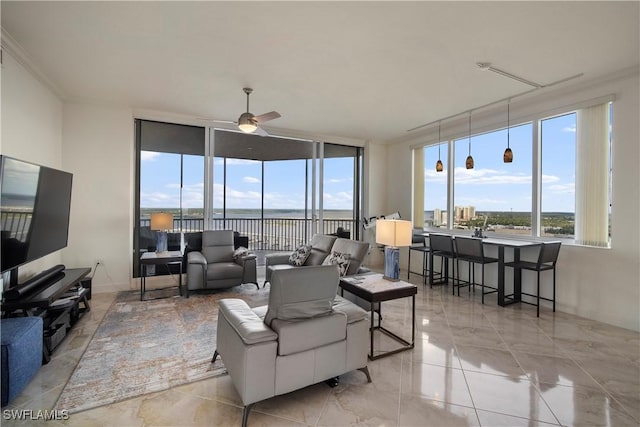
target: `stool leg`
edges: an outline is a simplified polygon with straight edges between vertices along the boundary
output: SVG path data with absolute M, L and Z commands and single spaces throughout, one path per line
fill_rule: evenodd
M 538 271 L 537 276 L 537 317 L 539 317 L 540 305 L 540 271 Z
M 556 310 L 556 272 L 555 267 L 554 265 L 553 272 L 553 312 L 557 311 Z

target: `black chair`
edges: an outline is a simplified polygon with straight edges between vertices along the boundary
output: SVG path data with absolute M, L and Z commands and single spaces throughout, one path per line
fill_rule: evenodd
M 454 260 L 456 255 L 454 248 L 453 237 L 449 235 L 434 233 L 429 233 L 430 263 L 429 279 L 430 287 L 441 284 L 445 285 L 448 284 L 448 264 L 449 259 Z M 435 270 L 433 261 L 436 256 L 441 258 L 440 268 L 440 272 L 435 272 Z M 434 282 L 433 278 L 437 275 L 441 279 L 437 282 Z M 456 267 L 453 263 L 453 277 L 455 277 L 455 271 Z
M 553 303 L 553 312 L 556 312 L 556 264 L 559 252 L 561 246 L 561 242 L 549 242 L 541 245 L 537 262 L 526 261 L 508 262 L 504 265 L 516 269 L 523 269 L 537 272 L 537 294 L 531 294 L 523 292 L 520 294 L 536 298 L 536 303 L 533 303 L 521 300 L 522 303 L 537 306 L 537 317 L 539 317 L 540 305 L 540 300 L 549 301 Z M 548 270 L 553 270 L 553 294 L 552 298 L 540 297 L 540 272 Z
M 407 281 L 411 273 L 418 274 L 423 277 L 423 284 L 427 284 L 426 283 L 428 268 L 428 255 L 430 251 L 430 247 L 426 243 L 427 238 L 421 234 L 425 232 L 421 229 L 415 229 L 412 235 L 412 244 L 409 248 L 408 259 L 408 264 Z M 415 251 L 422 254 L 422 272 L 412 271 L 411 268 L 411 251 Z
M 475 264 L 482 264 L 482 275 L 480 284 L 482 288 L 482 304 L 484 304 L 484 299 L 485 295 L 497 292 L 497 288 L 485 285 L 485 264 L 496 263 L 499 259 L 485 256 L 484 251 L 484 247 L 482 239 L 469 237 L 455 237 L 456 265 L 458 272 L 457 281 L 454 281 L 454 292 L 456 287 L 458 288 L 458 297 L 460 294 L 460 286 L 469 286 L 469 292 L 473 286 L 475 292 L 475 286 L 478 285 L 475 281 Z M 469 274 L 468 281 L 461 285 L 460 274 L 460 268 L 459 264 L 460 260 L 469 263 Z M 489 288 L 489 291 L 485 291 L 485 288 Z

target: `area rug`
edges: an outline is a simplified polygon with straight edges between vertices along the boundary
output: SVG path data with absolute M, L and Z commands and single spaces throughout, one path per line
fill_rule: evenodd
M 99 326 L 57 402 L 55 409 L 65 409 L 72 413 L 93 408 L 226 373 L 223 363 L 219 357 L 214 365 L 210 361 L 216 347 L 216 333 L 218 310 L 218 300 L 222 298 L 242 298 L 251 306 L 265 305 L 268 301 L 268 290 L 259 289 L 250 283 L 226 290 L 204 294 L 193 294 L 188 298 L 176 296 L 148 301 L 140 301 L 139 292 L 123 292 L 118 295 Z

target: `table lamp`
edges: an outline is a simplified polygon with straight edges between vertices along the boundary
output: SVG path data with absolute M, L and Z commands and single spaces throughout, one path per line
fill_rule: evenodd
M 157 237 L 156 252 L 163 252 L 167 251 L 167 241 L 168 239 L 167 232 L 169 229 L 173 229 L 173 215 L 169 213 L 151 213 L 150 225 L 150 229 L 157 231 Z
M 413 226 L 411 221 L 381 219 L 376 222 L 376 244 L 385 245 L 385 262 L 384 279 L 392 281 L 398 281 L 400 268 L 399 265 L 399 247 L 411 245 L 412 233 Z

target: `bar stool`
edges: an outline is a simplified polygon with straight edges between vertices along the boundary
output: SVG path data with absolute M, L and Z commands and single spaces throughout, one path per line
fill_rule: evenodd
M 456 255 L 455 254 L 453 239 L 450 235 L 434 233 L 429 233 L 429 245 L 430 249 L 429 258 L 430 263 L 429 278 L 430 288 L 434 285 L 444 285 L 448 284 L 448 263 L 449 259 L 454 260 Z M 440 272 L 436 273 L 434 270 L 433 258 L 436 256 L 441 258 L 440 268 Z M 440 278 L 439 282 L 434 282 L 434 276 L 436 275 Z M 455 278 L 455 271 L 456 267 L 453 263 L 453 274 Z
M 430 247 L 426 243 L 427 238 L 422 234 L 424 230 L 418 229 L 414 229 L 412 236 L 412 244 L 409 248 L 408 259 L 408 265 L 407 280 L 409 280 L 411 273 L 417 274 L 423 276 L 423 284 L 426 284 L 427 275 L 428 267 L 428 255 L 430 251 Z M 411 268 L 411 251 L 415 251 L 422 254 L 422 272 L 412 271 Z
M 553 312 L 556 312 L 556 264 L 562 242 L 550 242 L 541 244 L 537 262 L 523 261 L 504 263 L 505 267 L 511 267 L 515 269 L 523 269 L 537 272 L 537 294 L 533 294 L 522 292 L 520 294 L 536 298 L 536 303 L 533 303 L 521 300 L 522 303 L 537 306 L 537 317 L 539 317 L 540 303 L 540 299 L 553 302 Z M 540 297 L 540 272 L 548 270 L 553 270 L 553 294 L 552 298 Z
M 482 239 L 470 237 L 456 237 L 455 241 L 456 259 L 456 264 L 458 272 L 457 281 L 454 281 L 454 292 L 456 286 L 458 289 L 458 296 L 460 296 L 460 287 L 463 286 L 469 286 L 469 291 L 477 285 L 475 281 L 475 264 L 482 264 L 482 275 L 481 279 L 482 295 L 482 304 L 484 304 L 484 299 L 485 295 L 497 292 L 497 287 L 485 286 L 485 264 L 495 263 L 499 260 L 496 258 L 488 257 L 484 255 L 484 247 Z M 459 261 L 467 262 L 469 265 L 469 276 L 468 281 L 461 285 Z M 489 291 L 485 291 L 485 288 L 489 288 Z

